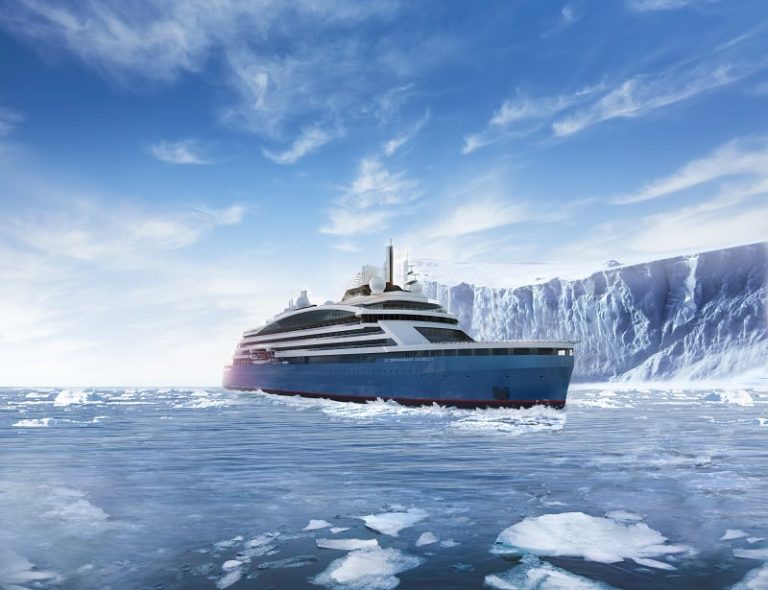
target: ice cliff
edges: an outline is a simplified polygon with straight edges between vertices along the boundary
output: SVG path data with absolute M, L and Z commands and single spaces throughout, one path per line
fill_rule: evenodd
M 424 280 L 425 294 L 437 300 L 458 317 L 463 328 L 479 340 L 548 339 L 572 339 L 578 341 L 574 379 L 582 381 L 613 379 L 617 380 L 688 379 L 721 378 L 768 370 L 768 246 L 766 242 L 625 266 L 607 265 L 606 269 L 577 280 L 552 279 L 546 282 L 514 288 L 496 288 L 462 283 L 453 285 Z

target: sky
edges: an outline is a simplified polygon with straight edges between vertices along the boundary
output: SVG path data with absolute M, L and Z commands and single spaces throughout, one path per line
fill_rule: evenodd
M 78 1 L 0 0 L 0 385 L 216 385 L 241 333 L 275 315 L 303 288 L 314 302 L 339 299 L 354 273 L 365 263 L 380 263 L 389 239 L 413 258 L 460 270 L 483 264 L 599 268 L 608 260 L 639 261 L 765 240 L 768 233 L 768 7 L 763 0 L 674 0 L 437 2 L 308 0 Z

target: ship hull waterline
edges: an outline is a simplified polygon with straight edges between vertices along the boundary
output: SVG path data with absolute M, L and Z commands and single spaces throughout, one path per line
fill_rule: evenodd
M 507 356 L 460 356 L 444 358 L 391 358 L 383 355 L 373 360 L 350 362 L 271 362 L 227 367 L 222 384 L 229 390 L 252 391 L 260 390 L 271 394 L 329 399 L 347 402 L 366 402 L 378 399 L 391 400 L 403 405 L 437 405 L 467 408 L 486 408 L 497 407 L 524 408 L 538 405 L 563 409 L 573 366 L 573 357 L 553 355 Z

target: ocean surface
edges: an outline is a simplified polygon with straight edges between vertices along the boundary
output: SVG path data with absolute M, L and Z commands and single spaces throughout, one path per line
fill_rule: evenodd
M 572 388 L 566 410 L 464 410 L 404 407 L 382 401 L 363 405 L 229 392 L 214 388 L 0 389 L 0 588 L 152 588 L 377 589 L 552 588 L 768 588 L 768 389 L 694 390 L 649 388 L 633 389 Z

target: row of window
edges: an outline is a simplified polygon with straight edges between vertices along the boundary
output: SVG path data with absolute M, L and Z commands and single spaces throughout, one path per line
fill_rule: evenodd
M 545 348 L 464 348 L 460 349 L 426 350 L 402 352 L 371 353 L 338 355 L 329 355 L 310 357 L 289 357 L 289 362 L 306 363 L 363 362 L 371 362 L 384 359 L 404 359 L 409 360 L 433 357 L 456 356 L 524 356 L 528 355 L 567 356 L 572 356 L 572 349 Z
M 350 337 L 385 333 L 380 327 L 366 327 L 361 329 L 350 329 L 342 331 L 327 332 L 319 334 L 286 337 L 271 339 L 267 341 L 251 342 L 243 342 L 239 344 L 239 348 L 245 348 L 249 346 L 258 345 L 262 346 L 269 345 L 274 343 L 318 338 L 341 337 Z
M 464 332 L 461 330 L 444 328 L 422 327 L 415 327 L 415 329 L 431 343 L 469 342 L 474 342 L 474 340 Z
M 300 350 L 318 350 L 331 349 L 354 348 L 362 348 L 380 346 L 396 346 L 396 342 L 391 339 L 378 339 L 359 342 L 333 343 L 307 345 L 293 346 L 280 348 L 279 351 Z
M 333 309 L 319 309 L 286 317 L 275 321 L 266 326 L 253 335 L 267 335 L 276 333 L 300 330 L 347 323 L 354 323 L 358 322 L 355 313 L 350 311 Z
M 416 301 L 386 301 L 363 306 L 367 309 L 391 309 L 414 310 L 438 310 L 442 311 L 441 305 L 433 303 Z
M 442 323 L 455 325 L 458 324 L 458 320 L 450 317 L 432 316 L 422 316 L 406 314 L 362 314 L 362 323 L 373 323 L 384 320 L 401 320 L 427 322 Z

